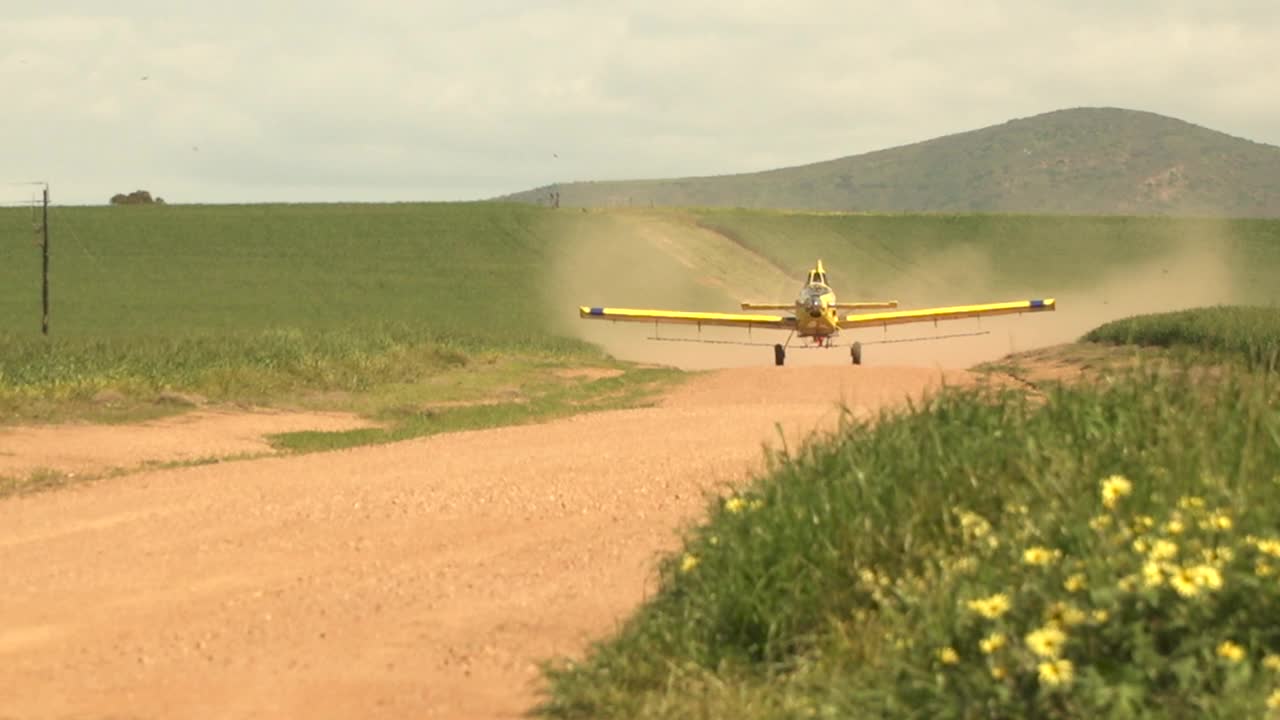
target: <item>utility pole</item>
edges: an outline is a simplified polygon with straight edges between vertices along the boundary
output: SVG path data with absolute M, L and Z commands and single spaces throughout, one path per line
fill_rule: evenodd
M 43 308 L 42 321 L 42 334 L 48 336 L 50 311 L 49 304 L 49 282 L 48 278 L 49 264 L 49 239 L 48 216 L 49 191 L 47 185 L 44 186 L 42 200 L 42 219 L 41 223 L 43 264 L 42 275 L 42 304 Z

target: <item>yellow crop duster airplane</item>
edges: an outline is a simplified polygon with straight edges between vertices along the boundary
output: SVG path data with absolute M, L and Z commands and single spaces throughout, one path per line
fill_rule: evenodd
M 821 260 L 809 271 L 807 280 L 794 303 L 741 303 L 742 310 L 791 310 L 790 315 L 701 312 L 580 306 L 580 317 L 586 319 L 640 322 L 691 324 L 701 326 L 719 326 L 789 330 L 788 341 L 774 345 L 775 365 L 783 365 L 792 336 L 811 339 L 816 347 L 836 347 L 831 340 L 843 330 L 904 324 L 1031 312 L 1054 311 L 1057 306 L 1053 298 L 970 305 L 841 315 L 841 310 L 871 310 L 898 307 L 897 301 L 837 302 L 834 292 L 827 282 L 826 272 Z M 862 343 L 854 342 L 850 347 L 852 363 L 858 366 L 862 360 Z

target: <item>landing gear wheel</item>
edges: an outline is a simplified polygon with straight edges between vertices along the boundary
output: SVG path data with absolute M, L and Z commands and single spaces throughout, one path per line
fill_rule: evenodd
M 780 366 L 784 365 L 785 359 L 785 350 L 782 344 L 775 344 L 774 348 L 775 364 L 776 366 Z
M 852 364 L 857 365 L 862 365 L 862 345 L 858 342 L 854 342 L 851 346 L 851 356 Z

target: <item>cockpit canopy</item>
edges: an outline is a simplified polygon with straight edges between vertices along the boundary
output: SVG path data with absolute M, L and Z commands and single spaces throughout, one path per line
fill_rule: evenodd
M 810 284 L 801 289 L 799 299 L 800 303 L 807 306 L 812 305 L 817 306 L 821 305 L 821 298 L 831 290 L 824 285 Z
M 819 269 L 814 269 L 809 271 L 807 283 L 810 284 L 816 284 L 827 285 L 826 273 Z

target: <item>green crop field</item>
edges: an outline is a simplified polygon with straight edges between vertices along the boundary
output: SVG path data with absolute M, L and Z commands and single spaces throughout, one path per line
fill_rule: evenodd
M 1280 527 L 1273 509 L 1280 500 L 1280 387 L 1273 373 L 1227 365 L 1211 378 L 1191 364 L 1111 373 L 1107 382 L 1046 386 L 1042 396 L 989 388 L 946 391 L 918 406 L 847 426 L 788 453 L 773 453 L 769 470 L 738 493 L 710 501 L 707 521 L 686 531 L 684 547 L 662 560 L 660 588 L 617 633 L 579 661 L 548 664 L 550 691 L 540 713 L 556 718 L 783 717 L 1075 718 L 1262 717 L 1280 701 Z M 1175 321 L 1197 324 L 1211 315 L 1183 315 Z
M 215 401 L 333 407 L 371 414 L 408 411 L 423 401 L 490 398 L 560 365 L 611 362 L 593 342 L 615 349 L 601 338 L 643 338 L 576 319 L 579 303 L 733 310 L 740 298 L 788 299 L 813 259 L 823 257 L 843 299 L 893 296 L 906 307 L 1042 296 L 1065 298 L 1056 316 L 1034 327 L 1077 331 L 1071 320 L 1087 322 L 1086 303 L 1111 303 L 1112 316 L 1214 302 L 1275 303 L 1280 297 L 1273 271 L 1280 266 L 1280 221 L 1030 216 L 864 215 L 733 210 L 567 211 L 500 203 L 217 206 L 73 207 L 52 209 L 52 333 L 40 337 L 40 258 L 27 209 L 0 210 L 0 418 L 5 422 L 82 417 L 112 420 L 175 410 L 154 400 L 168 393 L 194 393 Z M 125 402 L 94 402 L 94 397 L 126 398 Z
M 0 416 L 11 422 L 81 416 L 108 420 L 174 411 L 154 399 L 167 392 L 197 393 L 215 401 L 333 406 L 370 413 L 405 412 L 421 401 L 483 399 L 495 393 L 508 398 L 527 381 L 545 390 L 547 371 L 564 365 L 611 362 L 589 344 L 552 332 L 550 268 L 563 243 L 551 212 L 515 204 L 391 204 L 57 208 L 52 211 L 51 337 L 40 336 L 40 250 L 33 244 L 28 210 L 0 211 Z M 94 402 L 105 392 L 116 402 Z
M 52 215 L 54 338 L 126 338 L 195 333 L 236 333 L 289 328 L 325 330 L 389 324 L 428 327 L 442 335 L 486 340 L 498 344 L 546 341 L 543 307 L 528 300 L 538 295 L 543 278 L 535 269 L 547 263 L 552 241 L 539 224 L 549 213 L 528 207 L 484 204 L 374 204 L 350 205 L 176 206 L 55 208 Z M 0 245 L 0 332 L 26 336 L 39 327 L 39 251 L 24 236 L 25 211 L 11 209 L 0 215 L 0 230 L 9 234 Z M 483 324 L 473 317 L 480 308 L 495 308 Z

